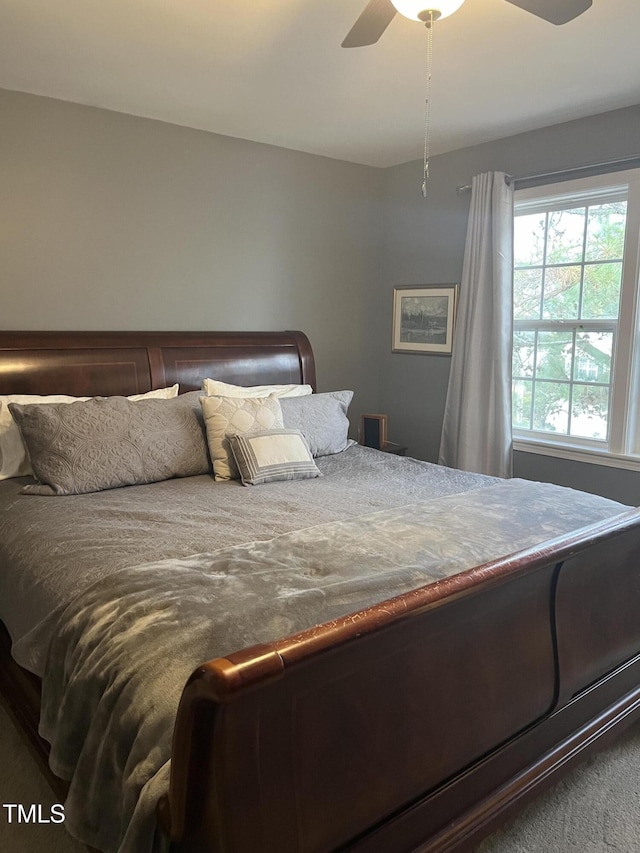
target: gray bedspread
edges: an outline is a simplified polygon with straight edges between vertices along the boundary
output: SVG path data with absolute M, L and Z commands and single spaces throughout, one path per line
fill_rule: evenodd
M 628 509 L 612 501 L 546 484 L 512 480 L 487 483 L 483 488 L 420 501 L 412 500 L 394 508 L 337 521 L 328 518 L 322 523 L 296 525 L 299 529 L 217 549 L 211 552 L 121 568 L 84 589 L 60 612 L 49 617 L 51 639 L 44 678 L 41 732 L 52 745 L 51 764 L 55 773 L 72 781 L 66 808 L 67 825 L 77 837 L 100 850 L 145 853 L 157 847 L 153 806 L 168 784 L 172 726 L 182 687 L 190 672 L 203 661 L 258 642 L 266 642 L 353 611 L 402 592 L 618 514 Z
M 13 641 L 13 654 L 18 663 L 40 676 L 49 637 L 43 620 L 93 582 L 123 568 L 171 557 L 181 557 L 272 537 L 298 529 L 483 487 L 494 479 L 354 446 L 345 452 L 315 460 L 324 475 L 316 480 L 282 483 L 253 488 L 242 487 L 238 481 L 216 484 L 210 476 L 193 477 L 78 496 L 46 497 L 19 494 L 27 477 L 0 482 L 0 618 L 6 624 Z

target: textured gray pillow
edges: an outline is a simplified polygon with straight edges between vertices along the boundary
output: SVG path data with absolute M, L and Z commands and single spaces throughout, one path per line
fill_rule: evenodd
M 10 404 L 9 408 L 20 429 L 28 450 L 34 472 L 41 484 L 25 486 L 22 491 L 29 494 L 48 495 L 71 495 L 206 473 L 210 470 L 203 428 L 199 418 L 198 391 L 169 400 L 149 399 L 134 402 L 122 397 L 96 398 L 86 401 L 62 404 L 30 405 Z
M 347 417 L 347 410 L 353 396 L 353 391 L 347 390 L 309 395 L 303 397 L 279 398 L 285 428 L 299 430 L 305 438 L 314 457 L 329 455 L 341 452 L 354 443 L 348 439 L 349 421 Z

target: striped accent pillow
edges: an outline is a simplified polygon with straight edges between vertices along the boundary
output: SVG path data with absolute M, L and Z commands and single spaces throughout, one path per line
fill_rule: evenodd
M 315 478 L 322 475 L 313 460 L 312 454 L 304 437 L 299 430 L 285 429 L 274 429 L 264 431 L 227 436 L 243 485 L 257 485 L 273 482 Z

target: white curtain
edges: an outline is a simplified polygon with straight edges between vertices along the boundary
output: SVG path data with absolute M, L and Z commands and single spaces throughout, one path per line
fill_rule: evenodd
M 504 477 L 512 476 L 511 367 L 512 336 L 513 190 L 507 183 L 505 173 L 493 172 L 474 176 L 472 184 L 470 210 L 449 382 L 439 457 L 440 464 L 475 472 Z

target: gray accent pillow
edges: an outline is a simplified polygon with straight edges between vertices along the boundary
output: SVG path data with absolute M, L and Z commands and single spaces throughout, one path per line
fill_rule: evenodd
M 274 429 L 246 434 L 229 435 L 229 442 L 243 485 L 247 486 L 291 480 L 317 478 L 322 475 L 315 464 L 306 440 L 299 430 Z
M 22 493 L 42 495 L 72 495 L 207 473 L 210 469 L 203 427 L 199 419 L 199 392 L 193 392 L 170 400 L 148 399 L 133 402 L 124 397 L 97 398 L 71 403 L 23 405 L 12 403 L 9 407 L 26 443 L 33 469 L 40 484 L 24 486 Z
M 348 407 L 353 397 L 353 391 L 346 390 L 309 395 L 302 397 L 280 398 L 284 427 L 300 430 L 307 442 L 314 457 L 330 455 L 341 452 L 356 442 L 348 439 L 349 421 L 347 417 Z

